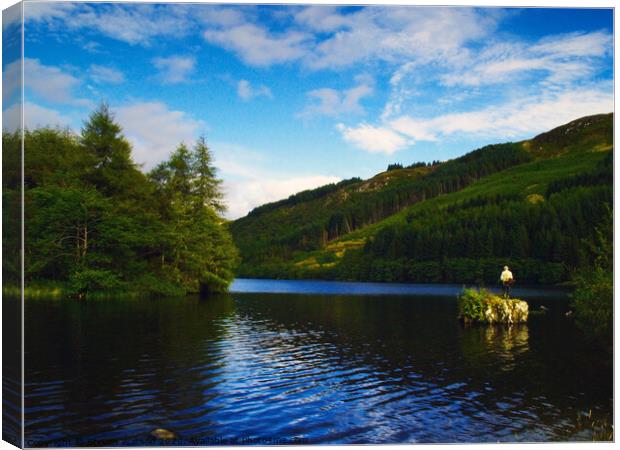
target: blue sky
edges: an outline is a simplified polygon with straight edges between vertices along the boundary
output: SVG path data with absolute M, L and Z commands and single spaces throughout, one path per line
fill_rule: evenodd
M 377 6 L 362 7 L 177 4 L 25 3 L 25 114 L 27 126 L 60 125 L 79 131 L 82 122 L 100 101 L 108 102 L 134 149 L 134 159 L 147 170 L 166 157 L 182 141 L 190 143 L 204 133 L 213 151 L 225 191 L 230 219 L 242 216 L 253 207 L 306 189 L 353 176 L 370 177 L 390 164 L 449 159 L 490 143 L 523 139 L 584 115 L 613 111 L 613 17 L 611 9 L 546 9 Z M 2 64 L 5 81 L 4 126 L 10 128 L 17 109 L 6 101 L 11 92 L 10 78 L 20 64 L 5 57 Z

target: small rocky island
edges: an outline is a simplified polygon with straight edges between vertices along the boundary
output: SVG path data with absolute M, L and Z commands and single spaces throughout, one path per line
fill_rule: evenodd
M 528 316 L 528 305 L 525 301 L 517 299 L 507 299 L 496 295 L 484 289 L 469 289 L 465 288 L 458 298 L 459 312 L 459 320 L 467 324 L 471 323 L 494 324 L 509 324 L 526 323 Z

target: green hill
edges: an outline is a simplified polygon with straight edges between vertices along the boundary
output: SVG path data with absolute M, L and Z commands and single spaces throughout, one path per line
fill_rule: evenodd
M 525 141 L 487 146 L 447 162 L 428 164 L 419 163 L 403 169 L 396 165 L 368 180 L 353 179 L 296 194 L 284 200 L 261 206 L 231 224 L 231 230 L 242 255 L 239 277 L 307 278 L 419 282 L 494 282 L 499 267 L 509 263 L 521 282 L 556 283 L 568 280 L 571 272 L 587 263 L 587 249 L 583 241 L 591 237 L 597 224 L 605 219 L 607 210 L 611 208 L 613 191 L 613 115 L 605 114 L 581 118 Z

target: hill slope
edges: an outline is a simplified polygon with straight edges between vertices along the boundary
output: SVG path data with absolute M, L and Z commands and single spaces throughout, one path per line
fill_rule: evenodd
M 297 194 L 285 200 L 262 206 L 230 225 L 243 259 L 239 276 L 429 282 L 495 281 L 498 266 L 508 263 L 519 273 L 521 281 L 552 283 L 568 280 L 570 271 L 585 264 L 587 254 L 582 241 L 591 236 L 597 222 L 604 220 L 606 209 L 611 207 L 613 176 L 613 115 L 607 114 L 582 118 L 525 141 L 487 146 L 450 161 L 383 172 L 368 180 L 354 179 Z

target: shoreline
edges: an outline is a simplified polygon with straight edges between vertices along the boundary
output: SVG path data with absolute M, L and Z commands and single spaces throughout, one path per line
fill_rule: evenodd
M 392 282 L 307 279 L 244 278 L 243 278 L 235 278 L 228 289 L 224 294 L 248 294 L 252 293 L 279 294 L 351 295 L 408 295 L 447 296 L 458 295 L 463 288 L 483 287 L 492 291 L 500 291 L 500 286 L 477 285 L 470 283 L 396 283 Z M 56 284 L 35 284 L 24 288 L 24 298 L 51 298 L 55 299 L 72 297 L 67 285 L 60 283 Z M 177 298 L 198 295 L 198 293 L 186 293 L 182 295 L 157 295 L 147 291 L 129 290 L 120 291 L 91 291 L 86 298 L 135 298 L 148 297 Z M 543 293 L 538 291 L 554 291 L 558 294 L 568 295 L 574 289 L 574 285 L 569 283 L 564 283 L 556 285 L 523 285 L 513 289 L 514 296 L 518 294 L 527 297 Z M 20 297 L 22 293 L 19 287 L 12 285 L 2 287 L 3 297 L 13 298 Z

